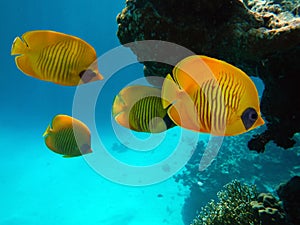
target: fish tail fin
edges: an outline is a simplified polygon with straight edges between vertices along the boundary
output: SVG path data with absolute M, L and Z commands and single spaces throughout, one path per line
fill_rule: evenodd
M 51 130 L 51 128 L 49 124 L 46 130 L 43 134 L 43 137 L 47 136 L 50 132 Z
M 116 122 L 125 127 L 130 128 L 129 121 L 129 111 L 127 108 L 126 104 L 120 95 L 119 93 L 115 98 L 113 103 L 112 110 L 112 115 Z
M 27 51 L 28 47 L 24 41 L 22 41 L 20 37 L 16 37 L 14 40 L 13 45 L 12 43 L 11 54 L 12 55 L 24 54 Z
M 162 105 L 164 109 L 168 109 L 168 112 L 167 110 L 170 119 L 177 125 L 181 125 L 178 118 L 180 118 L 179 114 L 175 106 L 176 105 L 181 101 L 180 98 L 180 87 L 176 84 L 174 80 L 170 74 L 168 74 L 165 79 L 163 83 L 162 89 L 161 93 Z
M 193 99 L 189 95 L 184 89 L 180 89 L 179 85 L 173 80 L 169 73 L 163 83 L 162 92 L 162 103 L 164 108 L 168 108 L 168 114 L 170 118 L 175 124 L 185 128 L 195 130 L 199 130 L 199 124 L 197 121 L 197 111 L 196 113 Z
M 168 74 L 165 79 L 163 83 L 161 94 L 163 108 L 165 109 L 167 108 L 177 100 L 179 95 L 180 90 L 178 85 L 177 85 L 173 79 L 170 74 Z

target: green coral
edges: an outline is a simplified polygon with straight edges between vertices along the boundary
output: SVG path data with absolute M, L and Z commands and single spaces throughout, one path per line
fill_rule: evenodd
M 197 217 L 193 222 L 192 225 L 224 225 L 231 224 L 255 225 L 260 224 L 260 220 L 257 216 L 256 212 L 252 208 L 251 202 L 257 199 L 258 193 L 254 185 L 250 185 L 242 184 L 237 180 L 233 180 L 233 181 L 225 185 L 223 190 L 217 193 L 219 201 L 217 203 L 213 200 L 206 205 L 202 210 Z

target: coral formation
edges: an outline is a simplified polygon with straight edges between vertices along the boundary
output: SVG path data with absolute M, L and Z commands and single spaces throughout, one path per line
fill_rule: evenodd
M 286 216 L 280 202 L 270 193 L 264 193 L 258 194 L 255 185 L 242 184 L 236 180 L 233 181 L 225 185 L 223 190 L 219 191 L 217 194 L 219 200 L 217 203 L 212 199 L 201 211 L 191 225 L 215 225 L 238 224 L 247 225 L 245 224 L 254 225 L 286 225 L 291 224 L 286 220 Z
M 269 225 L 273 224 L 282 225 L 287 225 L 288 223 L 285 212 L 280 201 L 275 198 L 272 194 L 268 193 L 260 193 L 257 198 L 257 200 L 251 202 L 252 209 L 255 211 L 256 215 L 260 220 L 262 225 Z
M 257 192 L 255 186 L 246 185 L 246 184 L 242 185 L 239 181 L 235 180 L 230 183 L 224 186 L 224 190 L 218 192 L 217 195 L 219 200 L 216 204 L 214 200 L 213 200 L 208 203 L 202 210 L 197 217 L 193 222 L 192 225 L 215 225 L 220 224 L 224 225 L 229 224 L 259 224 L 259 219 L 256 214 L 252 207 L 251 202 L 257 198 Z
M 263 80 L 265 87 L 261 103 L 262 112 L 268 122 L 266 131 L 254 138 L 249 144 L 249 148 L 260 152 L 264 151 L 266 144 L 271 140 L 283 148 L 291 148 L 295 143 L 292 138 L 295 133 L 300 131 L 300 107 L 300 98 L 298 98 L 297 75 L 300 70 L 298 61 L 300 54 L 300 35 L 299 0 L 288 1 L 284 0 L 265 1 L 255 0 L 188 0 L 184 1 L 178 0 L 127 0 L 125 9 L 117 16 L 118 30 L 117 34 L 121 44 L 143 40 L 162 40 L 172 42 L 184 46 L 197 54 L 206 55 L 224 60 L 242 69 L 251 76 L 258 76 Z M 144 76 L 159 76 L 164 77 L 171 71 L 172 67 L 161 63 L 151 62 L 144 62 Z M 133 49 L 138 58 L 143 52 Z M 174 57 L 171 55 L 164 54 L 168 57 Z
M 300 223 L 300 177 L 298 176 L 294 176 L 294 177 L 289 180 L 289 181 L 285 183 L 280 185 L 277 190 L 277 193 L 279 197 L 283 202 L 283 206 L 288 216 L 288 219 L 295 225 Z
M 203 142 L 199 142 L 192 157 L 181 172 L 174 176 L 175 181 L 189 188 L 190 192 L 186 198 L 182 210 L 182 218 L 185 224 L 189 224 L 192 219 L 196 216 L 196 212 L 200 210 L 209 199 L 215 199 L 214 193 L 223 188 L 221 187 L 235 178 L 243 182 L 255 183 L 259 191 L 274 193 L 274 188 L 280 182 L 300 173 L 299 161 L 300 159 L 300 150 L 299 143 L 289 151 L 284 151 L 272 143 L 268 144 L 265 154 L 258 154 L 255 152 L 248 152 L 247 147 L 247 141 L 251 138 L 252 132 L 240 136 L 234 137 L 226 137 L 217 155 L 213 160 L 210 166 L 205 171 L 199 171 L 199 163 L 206 149 L 207 145 Z

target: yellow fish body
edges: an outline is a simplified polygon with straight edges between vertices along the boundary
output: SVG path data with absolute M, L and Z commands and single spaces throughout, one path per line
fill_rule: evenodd
M 169 74 L 164 81 L 162 89 L 162 95 L 163 107 L 168 109 L 168 114 L 175 124 L 184 128 L 200 132 L 210 133 L 217 136 L 228 136 L 237 135 L 246 132 L 264 124 L 260 111 L 258 93 L 254 84 L 250 78 L 241 70 L 223 61 L 204 56 L 190 56 L 179 62 L 173 69 L 173 77 Z
M 92 152 L 91 147 L 91 137 L 90 132 L 88 128 L 85 124 L 78 120 L 69 116 L 65 115 L 56 115 L 53 119 L 51 124 L 47 128 L 43 135 L 45 138 L 45 142 L 48 148 L 52 150 L 53 152 L 64 155 L 64 157 L 73 157 L 82 155 L 87 154 Z
M 15 60 L 17 67 L 24 73 L 30 76 L 46 81 L 54 82 L 54 83 L 67 86 L 75 86 L 80 84 L 103 79 L 102 75 L 99 73 L 96 58 L 97 60 L 96 53 L 93 47 L 81 39 L 70 35 L 53 31 L 40 30 L 26 32 L 22 36 L 22 38 L 16 37 L 12 45 L 11 54 L 16 55 Z
M 115 97 L 112 108 L 112 115 L 118 124 L 135 131 L 142 132 L 158 133 L 166 130 L 176 125 L 170 120 L 167 114 L 167 109 L 162 108 L 162 102 L 160 97 L 161 93 L 161 90 L 157 88 L 146 86 L 130 86 L 121 90 L 119 94 Z

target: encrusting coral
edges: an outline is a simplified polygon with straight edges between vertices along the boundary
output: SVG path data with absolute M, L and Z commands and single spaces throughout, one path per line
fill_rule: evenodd
M 202 210 L 194 220 L 191 225 L 262 225 L 287 225 L 291 224 L 287 220 L 285 212 L 280 201 L 275 198 L 271 193 L 258 193 L 255 185 L 242 184 L 237 180 L 233 180 L 233 181 L 225 185 L 223 190 L 219 191 L 217 194 L 219 200 L 217 203 L 212 199 Z

